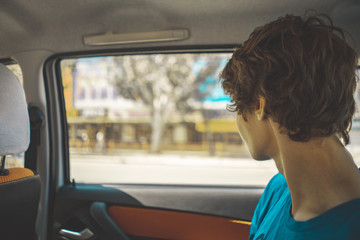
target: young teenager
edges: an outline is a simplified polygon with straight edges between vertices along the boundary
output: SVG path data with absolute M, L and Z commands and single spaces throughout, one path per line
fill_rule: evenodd
M 356 72 L 358 56 L 354 49 L 348 44 L 341 29 L 333 25 L 331 19 L 325 15 L 311 16 L 305 19 L 298 16 L 287 15 L 254 30 L 250 36 L 234 53 L 221 74 L 222 87 L 226 93 L 230 95 L 232 102 L 228 109 L 236 113 L 237 127 L 253 158 L 257 160 L 273 159 L 279 171 L 268 184 L 258 204 L 253 217 L 249 239 L 287 240 L 294 239 L 360 239 L 360 173 L 345 145 L 349 143 L 349 133 L 355 108 L 354 93 L 356 89 Z

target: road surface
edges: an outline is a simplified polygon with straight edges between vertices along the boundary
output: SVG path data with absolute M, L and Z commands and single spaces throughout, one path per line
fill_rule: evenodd
M 87 155 L 71 155 L 71 176 L 76 182 L 97 183 L 138 183 L 161 184 L 184 184 L 217 185 L 265 185 L 273 175 L 278 172 L 273 161 L 258 162 L 251 159 L 244 159 L 222 158 L 190 156 L 166 155 L 139 155 L 117 156 Z
M 71 176 L 76 182 L 95 183 L 119 183 L 175 184 L 225 185 L 258 185 L 265 186 L 272 176 L 278 172 L 273 161 L 256 161 L 248 157 L 240 158 L 219 158 L 200 155 L 192 155 L 187 153 L 177 154 L 168 154 L 152 155 L 134 150 L 121 150 L 119 155 L 114 155 L 71 154 L 70 164 Z M 351 131 L 351 144 L 347 147 L 352 154 L 358 166 L 360 166 L 360 130 Z

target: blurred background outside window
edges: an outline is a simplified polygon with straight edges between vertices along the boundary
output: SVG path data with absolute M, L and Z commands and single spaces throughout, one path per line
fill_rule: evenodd
M 67 118 L 70 153 L 70 172 L 75 181 L 89 183 L 124 183 L 217 185 L 239 185 L 264 186 L 277 171 L 273 161 L 254 161 L 250 156 L 236 129 L 235 114 L 227 111 L 226 107 L 230 100 L 223 92 L 218 80 L 219 74 L 231 56 L 229 53 L 189 53 L 185 54 L 161 54 L 91 57 L 61 60 L 61 69 Z M 356 119 L 354 138 L 359 139 L 356 145 L 352 145 L 348 148 L 356 153 L 360 139 L 357 135 L 360 127 Z

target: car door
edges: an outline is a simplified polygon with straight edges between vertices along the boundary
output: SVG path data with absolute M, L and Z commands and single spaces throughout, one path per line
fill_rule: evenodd
M 225 109 L 230 100 L 222 91 L 217 77 L 230 55 L 229 50 L 213 48 L 201 49 L 186 49 L 182 52 L 160 49 L 156 51 L 147 49 L 132 51 L 95 54 L 89 53 L 78 55 L 56 55 L 48 59 L 45 69 L 51 144 L 53 202 L 49 217 L 52 221 L 49 225 L 51 239 L 247 239 L 251 217 L 266 183 L 277 171 L 272 162 L 258 163 L 251 159 L 237 132 L 233 114 Z

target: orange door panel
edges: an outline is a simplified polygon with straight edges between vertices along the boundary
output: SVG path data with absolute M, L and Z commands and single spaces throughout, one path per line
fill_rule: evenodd
M 220 217 L 189 213 L 166 210 L 139 208 L 119 206 L 114 206 L 108 207 L 108 213 L 118 226 L 126 233 L 133 236 L 159 238 L 173 240 L 216 240 L 223 239 L 230 240 L 237 240 L 248 239 L 250 226 L 249 222 Z

